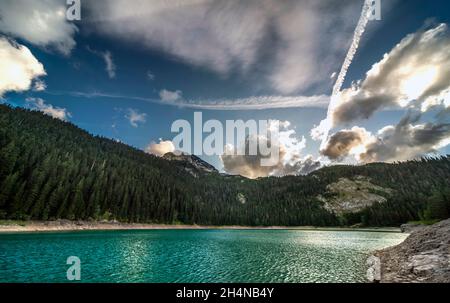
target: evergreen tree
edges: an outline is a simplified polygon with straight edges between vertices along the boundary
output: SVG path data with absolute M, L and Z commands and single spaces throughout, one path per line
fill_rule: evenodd
M 55 119 L 34 111 L 0 105 L 0 218 L 48 220 L 52 219 L 117 220 L 132 222 L 234 225 L 306 225 L 331 226 L 361 224 L 376 226 L 396 225 L 423 217 L 434 219 L 447 218 L 450 213 L 450 157 L 428 158 L 394 164 L 379 163 L 362 166 L 351 166 L 341 165 L 323 168 L 307 176 L 271 177 L 251 180 L 238 176 L 225 176 L 218 173 L 201 171 L 187 161 L 172 161 L 150 155 L 126 145 L 101 137 L 94 137 L 72 124 Z M 375 204 L 357 213 L 337 215 L 328 211 L 318 196 L 327 194 L 327 185 L 337 182 L 341 178 L 355 179 L 358 175 L 368 179 L 371 183 L 395 191 L 391 195 L 375 192 L 386 197 L 386 202 Z

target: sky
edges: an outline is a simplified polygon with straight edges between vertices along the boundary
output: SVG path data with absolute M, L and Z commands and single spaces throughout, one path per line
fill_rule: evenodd
M 233 155 L 229 152 L 245 147 L 252 139 L 242 142 L 226 142 L 228 155 L 198 155 L 223 172 L 242 175 L 252 178 L 293 174 L 305 174 L 323 166 L 343 163 L 358 164 L 402 161 L 425 156 L 450 153 L 450 3 L 445 0 L 381 0 L 380 20 L 367 20 L 364 0 L 285 0 L 185 0 L 181 1 L 145 0 L 80 0 L 81 20 L 68 20 L 66 14 L 68 7 L 65 0 L 0 0 L 0 102 L 39 111 L 58 119 L 73 123 L 93 134 L 114 139 L 159 156 L 175 149 L 171 141 L 177 134 L 171 132 L 172 123 L 180 118 L 193 123 L 194 112 L 201 112 L 204 120 L 263 120 L 280 121 L 280 160 L 274 167 L 261 167 L 258 156 Z

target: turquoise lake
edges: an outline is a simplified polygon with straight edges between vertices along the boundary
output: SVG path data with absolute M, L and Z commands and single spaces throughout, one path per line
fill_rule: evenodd
M 95 231 L 48 233 L 0 234 L 0 282 L 68 282 L 66 272 L 69 267 L 66 263 L 68 256 L 77 256 L 81 261 L 81 282 L 365 282 L 366 259 L 372 251 L 398 244 L 406 238 L 405 234 L 381 232 L 335 231 L 266 230 L 142 230 L 140 231 Z

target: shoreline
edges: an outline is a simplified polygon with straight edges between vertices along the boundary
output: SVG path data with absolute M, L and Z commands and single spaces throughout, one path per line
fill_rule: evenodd
M 93 231 L 138 230 L 294 230 L 317 231 L 350 231 L 373 232 L 387 232 L 400 233 L 402 229 L 395 227 L 371 227 L 363 228 L 359 227 L 355 228 L 349 227 L 325 227 L 303 226 L 240 226 L 236 225 L 226 226 L 202 225 L 184 225 L 131 223 L 109 222 L 72 221 L 67 220 L 60 220 L 56 221 L 0 221 L 0 234 L 10 233 L 47 232 Z

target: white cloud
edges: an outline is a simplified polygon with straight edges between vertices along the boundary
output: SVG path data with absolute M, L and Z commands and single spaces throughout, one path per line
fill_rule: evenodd
M 182 93 L 180 90 L 172 91 L 164 89 L 160 91 L 159 94 L 160 97 L 163 102 L 173 102 L 178 101 L 182 99 Z
M 69 118 L 71 117 L 71 113 L 66 110 L 68 109 L 56 107 L 50 104 L 46 104 L 44 100 L 40 98 L 27 98 L 26 100 L 30 109 L 37 110 L 43 112 L 43 113 L 52 117 L 55 118 L 65 121 Z
M 261 166 L 261 160 L 265 157 L 259 153 L 256 155 L 249 155 L 249 146 L 252 145 L 258 146 L 258 144 L 267 145 L 269 142 L 272 143 L 271 138 L 273 134 L 269 136 L 254 136 L 248 137 L 242 145 L 235 147 L 230 144 L 226 145 L 224 154 L 220 157 L 225 171 L 230 174 L 240 175 L 253 179 L 261 177 L 274 176 L 297 175 L 307 174 L 321 167 L 321 163 L 313 159 L 311 155 L 302 156 L 302 152 L 306 145 L 306 139 L 303 137 L 299 140 L 296 136 L 295 130 L 291 129 L 289 121 L 279 122 L 280 128 L 277 146 L 279 150 L 279 158 L 277 162 L 274 166 Z M 274 121 L 272 121 L 272 125 L 267 128 L 270 130 Z
M 71 50 L 75 47 L 76 43 L 73 37 L 77 31 L 77 27 L 72 23 L 67 22 L 66 17 L 66 6 L 65 1 L 57 0 L 34 1 L 24 0 L 2 0 L 0 3 L 0 31 L 8 35 L 25 40 L 35 45 L 42 47 L 50 47 L 55 49 L 65 55 L 70 54 Z
M 163 156 L 167 153 L 171 152 L 175 152 L 175 147 L 172 141 L 163 141 L 161 138 L 159 143 L 157 143 L 153 142 L 149 144 L 145 150 L 148 153 L 158 156 L 162 157 Z
M 173 1 L 155 0 L 151 1 L 139 0 L 132 1 L 120 0 L 99 1 L 88 1 L 87 8 L 97 29 L 102 33 L 128 41 L 132 41 L 147 48 L 160 50 L 186 63 L 207 68 L 223 75 L 228 75 L 233 71 L 240 71 L 243 75 L 255 67 L 272 88 L 284 94 L 300 93 L 316 85 L 329 85 L 329 81 L 322 82 L 340 66 L 361 10 L 361 4 L 355 1 L 329 0 L 327 6 L 322 5 L 316 1 L 298 0 L 279 1 L 275 0 L 222 1 L 218 0 L 195 0 Z M 262 55 L 266 60 L 261 61 Z
M 130 123 L 133 127 L 138 127 L 138 124 L 141 123 L 145 123 L 146 121 L 147 114 L 145 113 L 140 113 L 138 110 L 130 108 L 127 111 L 126 116 L 125 114 L 126 119 L 128 119 Z
M 91 48 L 88 45 L 87 49 L 92 53 L 102 58 L 105 64 L 105 70 L 107 73 L 109 78 L 112 79 L 116 77 L 116 66 L 113 60 L 113 58 L 111 52 L 107 50 L 105 51 L 101 51 L 95 50 Z
M 46 75 L 43 65 L 35 58 L 28 48 L 24 46 L 0 37 L 0 97 L 5 93 L 9 91 L 14 91 L 19 92 L 29 90 L 32 86 L 34 80 L 37 80 L 38 77 Z

